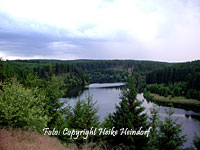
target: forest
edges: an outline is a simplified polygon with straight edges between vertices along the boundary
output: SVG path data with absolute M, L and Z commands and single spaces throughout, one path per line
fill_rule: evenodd
M 56 65 L 60 64 L 65 65 L 71 65 L 75 66 L 83 71 L 85 74 L 84 78 L 86 79 L 87 83 L 106 83 L 123 82 L 127 82 L 129 76 L 134 76 L 136 80 L 136 88 L 137 86 L 139 92 L 142 92 L 146 86 L 146 74 L 157 69 L 173 65 L 173 63 L 160 62 L 152 61 L 148 61 L 126 60 L 70 60 L 66 61 L 62 60 L 44 60 L 40 59 L 42 60 L 17 60 L 9 61 L 9 63 L 27 64 L 28 63 L 33 65 L 31 66 L 37 66 L 34 70 L 39 73 L 40 76 L 44 76 L 46 71 L 49 72 L 49 70 L 48 66 L 51 65 Z M 46 66 L 46 68 L 41 69 L 41 66 Z M 56 74 L 59 75 L 59 73 Z M 76 93 L 78 92 L 73 92 Z
M 146 114 L 141 102 L 136 99 L 137 92 L 146 87 L 147 90 L 158 93 L 165 96 L 167 94 L 182 95 L 184 90 L 188 96 L 189 86 L 194 90 L 199 91 L 199 86 L 191 81 L 192 77 L 199 83 L 199 61 L 181 64 L 173 64 L 167 63 L 146 61 L 116 60 L 107 60 L 109 61 L 100 60 L 96 61 L 92 60 L 78 60 L 70 61 L 48 60 L 26 60 L 4 61 L 0 60 L 0 129 L 22 129 L 26 131 L 33 131 L 42 134 L 44 128 L 55 129 L 62 131 L 66 128 L 70 130 L 88 130 L 92 128 L 100 128 L 112 129 L 114 126 L 118 131 L 122 128 L 127 128 L 136 130 L 140 130 L 141 126 L 145 130 L 152 128 L 150 136 L 136 136 L 126 135 L 106 136 L 98 135 L 90 136 L 85 140 L 83 135 L 76 139 L 72 139 L 66 135 L 60 134 L 56 136 L 51 136 L 58 138 L 63 145 L 68 146 L 74 143 L 78 149 L 82 149 L 85 145 L 89 145 L 91 149 L 119 149 L 142 150 L 154 150 L 158 149 L 167 150 L 177 150 L 182 149 L 183 144 L 187 139 L 186 135 L 182 135 L 182 126 L 172 119 L 173 112 L 173 108 L 166 109 L 166 117 L 164 121 L 161 121 L 156 107 L 152 108 L 150 117 Z M 108 82 L 114 82 L 118 81 L 123 82 L 127 82 L 127 86 L 122 91 L 120 96 L 121 102 L 116 107 L 115 112 L 109 115 L 103 122 L 99 122 L 99 116 L 97 116 L 98 108 L 95 101 L 93 101 L 92 95 L 88 94 L 85 100 L 79 100 L 73 108 L 71 106 L 63 107 L 64 104 L 59 101 L 59 97 L 77 95 L 81 93 L 72 91 L 77 87 L 82 87 L 87 84 L 97 81 L 98 78 L 102 77 L 100 82 L 106 81 L 109 75 Z M 199 149 L 200 137 L 194 136 L 194 146 L 190 149 Z M 184 73 L 190 73 L 187 79 L 181 77 L 175 77 L 179 74 Z M 173 70 L 172 77 L 165 79 L 168 74 L 167 70 Z M 5 145 L 0 142 L 0 149 L 3 149 Z M 116 72 L 119 80 L 116 80 L 115 74 Z M 189 71 L 187 72 L 182 67 Z M 160 74 L 164 75 L 161 78 Z
M 150 92 L 159 94 L 163 96 L 172 95 L 172 97 L 177 96 L 184 96 L 187 98 L 191 98 L 200 100 L 200 62 L 199 60 L 191 62 L 181 63 L 155 70 L 151 72 L 146 75 L 146 83 L 150 86 L 147 86 L 147 90 L 151 91 Z
M 163 67 L 172 65 L 173 63 L 158 62 L 152 61 L 146 61 L 126 60 L 71 60 L 67 61 L 61 60 L 16 60 L 11 62 L 22 62 L 26 63 L 43 64 L 58 64 L 62 63 L 67 64 L 71 64 L 75 65 L 84 71 L 89 77 L 90 84 L 91 83 L 97 83 L 122 82 L 126 82 L 129 76 L 133 73 L 139 73 L 139 74 L 144 76 L 145 73 L 158 69 Z

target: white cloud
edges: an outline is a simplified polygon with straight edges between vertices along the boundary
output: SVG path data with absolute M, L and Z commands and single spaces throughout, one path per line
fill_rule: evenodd
M 169 61 L 182 61 L 200 58 L 199 46 L 200 32 L 199 28 L 200 24 L 200 3 L 196 0 L 174 0 L 170 1 L 162 0 L 115 0 L 111 1 L 103 0 L 51 0 L 20 0 L 16 1 L 10 0 L 0 0 L 0 8 L 1 12 L 11 15 L 15 20 L 15 24 L 11 24 L 9 29 L 14 30 L 13 28 L 30 30 L 30 29 L 37 32 L 50 34 L 60 38 L 47 44 L 47 48 L 53 52 L 57 57 L 62 56 L 66 53 L 67 58 L 91 57 L 95 55 L 94 46 L 97 46 L 99 56 L 107 58 L 106 53 L 109 54 L 110 58 L 120 58 L 120 56 L 127 58 L 133 56 L 134 59 L 147 59 Z M 71 43 L 65 40 L 65 38 L 78 39 L 87 39 L 90 41 L 83 44 Z M 84 50 L 89 46 L 90 52 L 83 54 Z M 5 22 L 0 24 L 1 25 L 8 26 L 10 22 Z M 124 52 L 120 52 L 122 48 Z
M 125 2 L 122 0 L 116 0 L 112 2 L 103 2 L 99 0 L 84 0 L 86 1 L 76 0 L 71 1 L 69 0 L 31 0 L 20 0 L 16 1 L 10 0 L 0 0 L 0 8 L 1 10 L 11 14 L 18 18 L 28 20 L 28 21 L 32 20 L 37 21 L 41 23 L 53 25 L 60 28 L 64 28 L 70 31 L 77 36 L 97 37 L 101 37 L 112 36 L 113 32 L 120 30 L 124 30 L 134 35 L 148 39 L 155 34 L 159 17 L 159 15 L 152 13 L 145 13 L 145 8 L 140 7 L 141 4 L 136 0 L 128 0 Z M 81 26 L 90 26 L 91 24 L 96 26 L 92 28 L 84 31 L 76 30 L 81 28 Z

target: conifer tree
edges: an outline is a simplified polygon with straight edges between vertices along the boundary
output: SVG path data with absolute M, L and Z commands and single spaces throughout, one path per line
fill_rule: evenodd
M 200 137 L 195 134 L 194 138 L 193 143 L 195 147 L 195 150 L 200 150 Z
M 86 123 L 86 129 L 90 129 L 92 127 L 98 127 L 99 125 L 99 120 L 98 122 L 99 117 L 96 115 L 98 111 L 98 107 L 96 107 L 96 102 L 93 102 L 93 99 L 92 94 L 91 96 L 89 92 L 87 96 L 86 95 L 86 100 L 84 104 L 84 111 Z
M 158 132 L 159 120 L 160 122 L 159 117 L 160 117 L 158 112 L 158 108 L 157 110 L 156 105 L 153 105 L 152 109 L 151 107 L 150 110 L 150 114 L 149 121 L 150 121 L 149 123 L 152 128 L 151 133 L 149 138 L 147 150 L 158 150 Z
M 70 120 L 70 127 L 71 129 L 82 130 L 90 130 L 93 126 L 93 129 L 98 127 L 99 125 L 99 117 L 97 116 L 98 108 L 96 105 L 96 102 L 93 102 L 93 100 L 92 96 L 88 93 L 87 97 L 86 95 L 86 100 L 78 100 L 73 110 L 73 112 L 72 116 Z M 76 138 L 75 142 L 77 145 L 85 143 L 93 142 L 95 140 L 95 136 L 91 135 L 93 136 L 89 136 L 87 139 L 83 139 L 83 136 L 80 136 L 77 140 Z
M 53 75 L 53 76 L 49 77 L 51 78 L 51 80 L 46 82 L 46 88 L 44 90 L 45 93 L 47 98 L 46 99 L 46 105 L 48 112 L 48 116 L 52 117 L 50 118 L 52 119 L 48 122 L 48 126 L 52 129 L 55 128 L 59 129 L 62 124 L 64 120 L 63 121 L 63 116 L 61 112 L 60 113 L 61 108 L 63 105 L 64 104 L 59 102 L 59 98 L 62 97 L 64 92 L 59 88 L 63 85 L 61 84 L 63 83 L 59 82 L 58 78 Z
M 111 116 L 110 120 L 112 123 L 113 127 L 115 127 L 115 129 L 119 131 L 123 128 L 131 130 L 131 129 L 137 131 L 142 127 L 142 130 L 146 130 L 148 128 L 147 121 L 147 117 L 146 113 L 144 113 L 145 108 L 141 106 L 142 102 L 136 99 L 137 91 L 135 87 L 135 85 L 134 78 L 130 78 L 129 82 L 128 83 L 128 87 L 123 90 L 120 98 L 122 100 L 119 105 L 120 106 L 116 106 L 116 112 L 114 112 Z M 115 146 L 120 144 L 124 144 L 124 145 L 129 147 L 129 149 L 141 149 L 139 150 L 145 149 L 146 144 L 148 139 L 145 136 L 123 135 L 118 134 L 114 137 L 110 137 L 110 140 L 108 139 L 111 144 Z
M 172 114 L 173 116 L 174 112 L 170 106 L 169 110 L 166 110 L 166 114 L 168 115 L 165 119 L 165 121 L 160 123 L 160 128 L 158 136 L 158 148 L 161 150 L 181 150 L 181 148 L 186 140 L 186 139 L 185 135 L 182 135 L 182 131 L 181 126 L 182 128 L 181 124 L 177 124 L 175 120 L 172 119 Z
M 78 100 L 76 103 L 75 107 L 73 109 L 73 116 L 71 118 L 70 122 L 70 126 L 71 128 L 80 130 L 84 129 L 85 123 L 84 109 L 83 104 L 84 106 L 84 101 L 82 100 Z
M 4 65 L 1 57 L 0 59 L 0 82 L 2 82 L 4 77 L 3 66 Z

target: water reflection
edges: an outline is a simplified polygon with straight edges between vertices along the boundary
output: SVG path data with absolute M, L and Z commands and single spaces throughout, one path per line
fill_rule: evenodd
M 102 122 L 106 116 L 110 113 L 113 113 L 115 110 L 115 105 L 118 105 L 120 101 L 121 101 L 119 97 L 120 95 L 120 91 L 121 91 L 119 87 L 123 86 L 125 84 L 118 83 L 120 84 L 115 84 L 109 83 L 107 84 L 92 84 L 88 86 L 90 94 L 91 94 L 93 95 L 93 99 L 97 102 L 99 109 L 98 115 L 100 116 L 100 121 Z M 177 119 L 177 122 L 182 124 L 183 130 L 183 134 L 187 135 L 187 141 L 184 146 L 184 147 L 188 147 L 192 145 L 192 142 L 195 131 L 200 137 L 200 113 L 196 113 L 192 111 L 187 110 L 178 108 L 174 108 L 174 112 L 173 119 Z M 146 112 L 149 116 L 150 112 L 150 108 L 152 108 L 154 103 L 150 102 L 148 102 L 145 98 L 144 100 L 143 94 L 138 94 L 137 97 L 138 100 L 143 101 L 142 105 L 146 108 Z M 159 110 L 160 120 L 162 121 L 165 119 L 166 115 L 164 110 L 170 108 L 166 106 L 156 105 Z M 75 97 L 73 98 L 62 98 L 61 101 L 65 101 L 69 103 L 70 105 L 74 106 L 78 99 L 79 98 Z M 88 89 L 85 89 L 81 95 L 80 94 L 80 99 L 85 99 L 85 98 L 88 93 Z M 115 86 L 118 88 L 113 88 Z

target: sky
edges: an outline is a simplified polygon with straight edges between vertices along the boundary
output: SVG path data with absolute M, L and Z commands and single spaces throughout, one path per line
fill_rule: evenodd
M 123 59 L 146 60 L 177 62 L 191 61 L 200 59 L 200 0 L 0 0 L 0 55 L 4 60 L 9 59 L 60 59 L 64 60 L 81 59 Z

